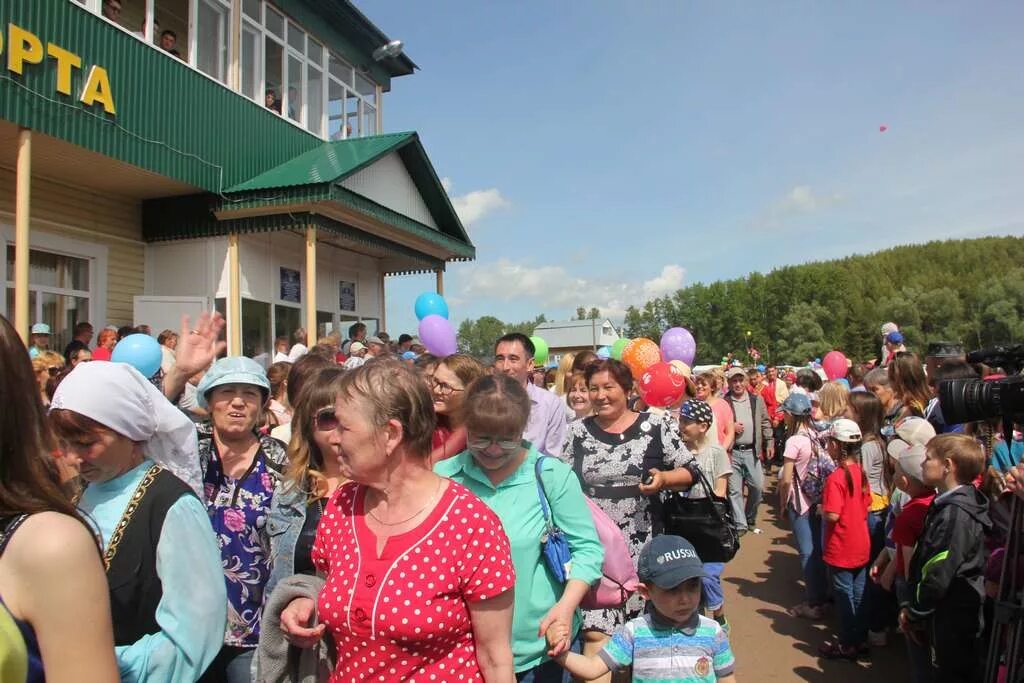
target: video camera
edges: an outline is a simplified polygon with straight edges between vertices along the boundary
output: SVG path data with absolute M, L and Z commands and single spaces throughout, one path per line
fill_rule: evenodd
M 998 417 L 1024 415 L 1024 376 L 1013 374 L 1004 378 L 988 381 L 980 379 L 959 379 L 943 381 L 939 385 L 939 400 L 944 418 L 951 424 L 971 422 Z M 983 363 L 990 366 L 1003 368 L 1008 374 L 1017 373 L 1024 363 L 1024 343 L 991 347 L 970 352 L 967 356 L 968 363 Z

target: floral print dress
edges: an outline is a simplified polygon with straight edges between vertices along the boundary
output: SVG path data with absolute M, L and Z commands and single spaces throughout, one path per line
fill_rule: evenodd
M 205 502 L 221 553 L 228 600 L 227 623 L 224 642 L 228 646 L 253 648 L 258 645 L 265 586 L 270 575 L 271 563 L 266 525 L 272 498 L 278 479 L 278 457 L 284 452 L 283 444 L 269 437 L 263 437 L 250 469 L 239 479 L 226 475 L 212 438 L 200 440 L 200 454 L 204 467 L 204 484 Z
M 638 493 L 627 497 L 603 497 L 609 489 L 626 489 L 639 486 L 643 474 L 651 468 L 675 469 L 693 458 L 682 441 L 677 422 L 671 414 L 644 413 L 638 414 L 634 423 L 620 434 L 606 432 L 600 428 L 593 416 L 569 424 L 562 458 L 573 466 L 580 478 L 584 494 L 590 497 L 622 530 L 635 563 L 643 545 L 660 531 L 657 516 L 659 499 Z M 607 609 L 583 610 L 583 628 L 612 634 L 621 624 L 642 614 L 643 602 L 637 593 L 626 602 L 625 609 Z

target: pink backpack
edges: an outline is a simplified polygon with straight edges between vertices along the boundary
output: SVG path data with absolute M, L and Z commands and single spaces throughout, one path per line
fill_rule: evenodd
M 581 607 L 585 609 L 616 608 L 623 606 L 631 594 L 637 590 L 639 579 L 625 538 L 619 526 L 589 497 L 585 497 L 592 516 L 599 540 L 605 551 L 601 580 L 592 586 L 581 602 Z

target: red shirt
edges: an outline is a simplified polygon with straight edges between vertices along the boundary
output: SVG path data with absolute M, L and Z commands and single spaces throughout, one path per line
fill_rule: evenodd
M 783 419 L 781 408 L 776 398 L 775 382 L 765 383 L 765 386 L 761 389 L 760 394 L 765 403 L 768 415 L 774 426 L 779 421 Z
M 92 352 L 92 359 L 94 360 L 111 361 L 112 351 L 104 347 L 96 347 Z
M 870 539 L 867 524 L 867 516 L 871 498 L 866 479 L 859 465 L 852 463 L 846 466 L 852 478 L 854 494 L 849 493 L 845 469 L 841 466 L 826 479 L 823 495 L 823 513 L 838 513 L 839 519 L 835 522 L 826 522 L 824 541 L 823 559 L 829 565 L 843 569 L 858 569 L 866 565 L 870 558 Z
M 903 576 L 905 572 L 902 553 L 900 546 L 913 548 L 923 531 L 925 518 L 935 495 L 934 491 L 925 495 L 913 498 L 905 503 L 893 522 L 891 537 L 896 546 L 896 570 L 899 576 Z
M 377 538 L 366 525 L 363 510 L 366 487 L 351 482 L 340 487 L 330 499 L 317 531 L 311 559 L 318 570 L 327 573 L 326 584 L 318 599 L 318 614 L 337 644 L 338 658 L 330 682 L 365 681 L 482 681 L 475 653 L 468 603 L 492 598 L 513 588 L 515 579 L 508 540 L 496 514 L 463 486 L 451 481 L 427 519 L 409 532 L 389 538 L 379 558 L 376 551 Z

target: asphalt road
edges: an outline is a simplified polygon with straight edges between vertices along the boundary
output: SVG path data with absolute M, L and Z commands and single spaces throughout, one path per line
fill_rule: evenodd
M 872 649 L 870 660 L 856 662 L 827 660 L 817 655 L 818 645 L 833 635 L 837 626 L 836 616 L 830 616 L 818 624 L 788 615 L 785 609 L 802 601 L 803 591 L 799 560 L 788 522 L 778 522 L 774 477 L 770 477 L 759 515 L 760 534 L 747 533 L 742 539 L 740 552 L 726 567 L 723 578 L 727 615 L 731 624 L 731 642 L 737 662 L 737 677 L 742 683 L 783 681 L 788 682 L 804 681 L 816 683 L 898 683 L 910 679 L 902 635 L 890 632 L 888 646 Z

